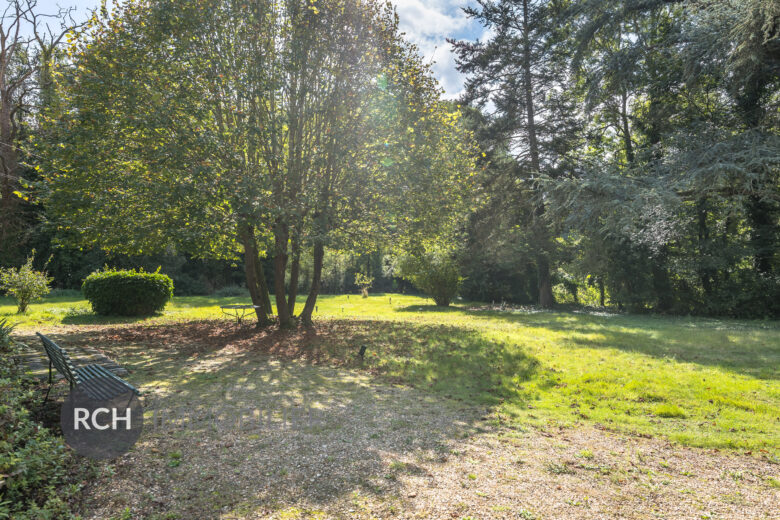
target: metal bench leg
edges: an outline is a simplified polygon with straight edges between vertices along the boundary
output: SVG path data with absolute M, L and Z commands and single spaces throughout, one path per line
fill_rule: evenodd
M 49 387 L 45 395 L 43 402 L 45 404 L 47 400 L 49 394 L 51 390 L 53 385 L 52 382 L 53 379 L 52 374 L 52 363 L 50 359 L 49 364 L 49 374 L 48 381 Z

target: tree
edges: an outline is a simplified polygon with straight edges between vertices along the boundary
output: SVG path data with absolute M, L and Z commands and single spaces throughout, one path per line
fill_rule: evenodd
M 360 288 L 362 297 L 367 299 L 369 290 L 373 284 L 374 278 L 366 275 L 362 273 L 355 273 L 355 284 Z
M 78 29 L 71 17 L 72 9 L 60 9 L 54 14 L 41 13 L 36 0 L 7 0 L 0 16 L 0 261 L 14 259 L 29 231 L 23 208 L 31 182 L 25 175 L 23 145 L 29 131 L 27 127 L 33 124 L 32 116 L 47 102 L 45 94 L 50 66 L 55 53 L 65 37 Z
M 480 3 L 466 12 L 492 29 L 484 42 L 455 42 L 461 70 L 469 75 L 465 100 L 473 106 L 467 117 L 487 156 L 480 179 L 486 201 L 469 218 L 465 248 L 459 257 L 466 279 L 463 291 L 472 297 L 521 301 L 545 299 L 539 269 L 548 257 L 562 289 L 597 284 L 601 299 L 625 308 L 663 312 L 727 314 L 747 316 L 777 314 L 779 296 L 780 165 L 777 112 L 780 101 L 780 53 L 777 3 L 754 0 L 692 2 L 659 0 L 503 1 Z
M 777 107 L 778 76 L 776 38 L 778 27 L 770 21 L 770 4 L 748 1 L 734 3 L 715 1 L 701 6 L 683 2 L 624 2 L 590 2 L 564 12 L 564 19 L 580 29 L 575 36 L 579 50 L 571 66 L 589 90 L 590 97 L 601 101 L 590 104 L 587 115 L 588 147 L 581 150 L 581 171 L 558 185 L 557 214 L 571 229 L 588 236 L 582 243 L 598 247 L 602 253 L 580 252 L 591 266 L 596 257 L 613 299 L 639 308 L 650 305 L 658 311 L 754 315 L 772 311 L 780 286 L 775 276 L 778 215 L 778 143 L 776 118 L 768 117 Z M 615 112 L 603 101 L 627 91 L 625 107 Z M 757 295 L 767 303 L 755 305 Z
M 285 327 L 293 323 L 302 247 L 313 247 L 312 286 L 300 318 L 309 323 L 318 293 L 325 247 L 356 247 L 405 228 L 402 201 L 411 202 L 416 186 L 429 182 L 446 188 L 468 174 L 468 160 L 462 158 L 469 142 L 447 148 L 461 155 L 428 157 L 427 167 L 408 172 L 421 151 L 448 139 L 451 144 L 465 136 L 440 104 L 434 82 L 413 49 L 400 39 L 392 10 L 373 1 L 341 0 L 266 2 L 161 0 L 128 5 L 109 16 L 93 18 L 86 37 L 76 42 L 72 52 L 74 67 L 61 71 L 60 91 L 68 109 L 49 121 L 49 129 L 59 137 L 40 144 L 51 159 L 47 204 L 58 215 L 63 229 L 75 229 L 83 241 L 116 253 L 143 253 L 170 247 L 202 257 L 228 258 L 243 252 L 247 284 L 261 324 L 268 324 L 271 305 L 261 257 L 273 257 L 276 308 L 279 324 Z M 453 164 L 467 167 L 455 172 Z
M 516 193 L 517 206 L 526 206 L 526 212 L 521 221 L 534 252 L 538 285 L 538 303 L 545 308 L 554 305 L 550 272 L 550 263 L 554 253 L 553 232 L 546 217 L 545 189 L 541 176 L 556 176 L 567 169 L 568 136 L 572 125 L 568 114 L 576 112 L 566 99 L 555 94 L 567 82 L 558 55 L 562 38 L 553 28 L 549 2 L 529 0 L 504 0 L 497 2 L 480 1 L 477 8 L 465 8 L 465 13 L 493 31 L 486 42 L 451 41 L 458 56 L 458 69 L 468 75 L 465 100 L 483 109 L 493 105 L 486 121 L 493 135 L 490 139 L 502 142 L 502 150 L 517 162 L 515 185 L 522 186 Z M 532 204 L 519 204 L 519 198 L 532 198 Z

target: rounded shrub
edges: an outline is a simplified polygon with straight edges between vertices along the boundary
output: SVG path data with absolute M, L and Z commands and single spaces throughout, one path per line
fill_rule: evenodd
M 173 294 L 173 280 L 166 275 L 157 272 L 149 273 L 133 270 L 111 270 L 95 271 L 86 278 L 82 286 L 82 291 L 85 297 L 90 303 L 94 312 L 101 315 L 140 316 L 150 315 L 163 309 Z
M 459 274 L 458 266 L 454 259 L 444 251 L 436 250 L 422 254 L 408 255 L 400 260 L 400 276 L 409 281 L 417 288 L 432 298 L 437 306 L 448 307 L 457 294 L 463 279 Z

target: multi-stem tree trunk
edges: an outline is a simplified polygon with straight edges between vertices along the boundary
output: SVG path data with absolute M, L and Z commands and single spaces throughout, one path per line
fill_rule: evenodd
M 294 312 L 295 308 L 298 289 L 300 265 L 300 257 L 301 253 L 300 248 L 300 241 L 296 234 L 291 241 L 291 247 L 292 259 L 290 267 L 290 278 L 288 296 L 288 307 L 290 316 L 294 316 Z
M 14 194 L 18 185 L 18 157 L 17 157 L 15 132 L 12 119 L 12 106 L 10 96 L 3 93 L 0 103 L 0 174 L 2 178 L 0 185 L 0 243 L 4 248 L 15 242 L 12 238 L 19 224 L 18 212 L 19 200 Z
M 263 269 L 262 264 L 260 260 L 253 229 L 251 225 L 245 225 L 241 232 L 240 237 L 242 243 L 244 247 L 244 258 L 246 282 L 253 303 L 257 308 L 255 309 L 259 326 L 267 326 L 270 322 L 269 315 L 271 311 L 270 299 Z
M 44 14 L 38 11 L 38 3 L 32 0 L 8 0 L 4 8 L 0 28 L 0 255 L 21 246 L 26 226 L 21 212 L 23 207 L 21 200 L 15 193 L 21 186 L 19 157 L 20 121 L 23 114 L 35 113 L 33 103 L 43 113 L 51 101 L 51 58 L 62 40 L 75 27 L 70 25 L 73 8 L 60 9 L 58 14 Z M 61 31 L 52 31 L 59 24 Z
M 311 286 L 309 294 L 300 317 L 302 322 L 306 325 L 311 325 L 312 321 L 312 314 L 315 308 L 317 298 L 320 290 L 322 269 L 324 256 L 324 247 L 321 241 L 317 241 L 314 246 L 313 253 L 313 269 Z
M 523 0 L 523 54 L 524 88 L 527 122 L 527 128 L 531 166 L 534 174 L 538 174 L 540 170 L 540 160 L 533 94 L 533 78 L 531 68 L 531 49 L 528 0 Z M 544 203 L 540 200 L 534 213 L 534 234 L 537 241 L 538 253 L 536 258 L 539 294 L 539 305 L 546 308 L 551 308 L 555 304 L 552 288 L 548 255 L 549 243 L 548 233 L 542 221 L 545 210 Z
M 288 251 L 289 231 L 288 224 L 280 219 L 275 226 L 274 238 L 275 244 L 274 269 L 274 292 L 277 311 L 277 317 L 280 328 L 288 328 L 292 327 L 292 319 L 287 302 L 285 286 L 287 262 L 288 262 Z

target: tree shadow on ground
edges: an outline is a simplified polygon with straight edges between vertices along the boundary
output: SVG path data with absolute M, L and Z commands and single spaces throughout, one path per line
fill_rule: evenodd
M 476 319 L 478 325 L 480 319 L 515 324 L 525 329 L 544 329 L 565 335 L 560 344 L 583 348 L 617 349 L 658 358 L 718 367 L 734 373 L 762 379 L 780 379 L 780 329 L 775 325 L 758 322 L 747 322 L 739 320 L 635 315 L 527 310 L 516 312 L 463 307 L 442 308 L 431 305 L 415 305 L 397 309 L 401 312 L 418 313 L 443 313 L 466 316 Z
M 392 509 L 401 507 L 410 490 L 402 489 L 398 473 L 421 471 L 418 461 L 446 460 L 450 443 L 475 429 L 475 422 L 485 410 L 475 405 L 500 397 L 502 378 L 494 376 L 501 364 L 516 368 L 514 378 L 530 375 L 537 363 L 518 354 L 506 359 L 500 348 L 491 348 L 478 334 L 449 327 L 414 327 L 371 322 L 331 323 L 291 332 L 231 326 L 221 321 L 178 325 L 104 329 L 52 335 L 62 345 L 87 344 L 101 350 L 131 371 L 127 379 L 143 391 L 149 424 L 136 448 L 113 465 L 113 474 L 98 479 L 85 490 L 87 514 L 107 518 L 129 507 L 135 519 L 173 512 L 184 518 L 243 517 L 291 508 L 340 516 L 360 506 L 362 498 L 370 495 L 387 510 L 371 512 L 377 516 L 391 516 Z M 417 386 L 436 389 L 457 399 L 449 399 L 406 386 L 376 383 L 363 371 L 345 369 L 358 366 L 392 380 L 405 378 Z M 360 345 L 368 345 L 364 360 L 355 354 Z M 431 350 L 423 356 L 418 349 Z
M 141 316 L 104 316 L 98 315 L 90 311 L 85 312 L 75 312 L 66 314 L 60 322 L 64 325 L 108 325 L 131 324 L 139 323 L 154 317 L 159 317 L 163 315 L 161 312 L 153 315 Z

